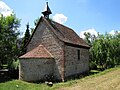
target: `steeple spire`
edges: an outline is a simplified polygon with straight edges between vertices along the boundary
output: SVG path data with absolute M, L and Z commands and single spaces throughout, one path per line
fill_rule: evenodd
M 49 18 L 49 15 L 52 14 L 52 13 L 48 5 L 48 2 L 46 2 L 46 5 L 44 11 L 41 13 L 43 14 L 45 18 Z

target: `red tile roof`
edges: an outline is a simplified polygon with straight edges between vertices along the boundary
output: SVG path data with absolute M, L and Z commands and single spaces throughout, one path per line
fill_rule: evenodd
M 39 23 L 42 23 L 44 20 L 48 26 L 51 27 L 51 31 L 55 32 L 54 33 L 58 38 L 59 39 L 65 43 L 69 44 L 70 45 L 78 46 L 88 48 L 89 50 L 90 47 L 87 43 L 74 32 L 74 30 L 72 30 L 72 29 L 65 26 L 56 22 L 51 20 L 47 20 L 46 18 L 42 17 L 41 17 L 33 33 L 29 41 L 26 45 L 27 46 L 31 40 L 35 32 L 40 24 Z
M 75 30 L 72 30 L 72 29 L 65 26 L 56 22 L 52 21 L 50 21 L 50 23 L 54 29 L 53 32 L 54 30 L 54 32 L 59 38 L 60 39 L 65 42 L 78 45 L 82 46 L 87 47 L 89 48 L 90 46 L 81 38 L 73 31 Z
M 39 46 L 35 48 L 27 53 L 21 56 L 20 58 L 53 58 L 52 54 L 42 45 L 39 45 Z

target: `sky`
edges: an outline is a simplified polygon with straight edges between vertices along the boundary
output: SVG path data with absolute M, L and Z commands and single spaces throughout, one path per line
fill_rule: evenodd
M 50 15 L 50 18 L 57 22 L 58 22 L 73 29 L 80 37 L 83 37 L 83 33 L 85 32 L 89 32 L 93 34 L 97 35 L 97 31 L 98 32 L 102 34 L 107 33 L 105 32 L 112 33 L 113 35 L 114 31 L 119 31 L 120 33 L 120 0 L 0 0 L 0 13 L 1 13 L 5 16 L 7 16 L 11 14 L 13 12 L 15 13 L 17 18 L 21 19 L 21 27 L 19 28 L 20 32 L 22 32 L 24 33 L 26 29 L 26 25 L 29 21 L 30 28 L 33 28 L 34 26 L 34 20 L 42 16 L 41 12 L 43 11 L 46 3 L 48 1 L 49 6 L 52 12 L 52 15 Z M 22 33 L 21 34 L 22 36 Z

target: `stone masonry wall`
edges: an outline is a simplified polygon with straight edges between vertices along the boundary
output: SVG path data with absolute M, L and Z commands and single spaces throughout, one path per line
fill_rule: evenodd
M 19 78 L 20 80 L 31 81 L 45 80 L 46 78 L 46 76 L 53 75 L 54 64 L 54 60 L 52 59 L 20 59 L 20 63 L 19 68 L 20 66 L 19 75 L 20 75 Z
M 56 79 L 60 79 L 61 81 L 62 77 L 62 63 L 64 59 L 64 55 L 63 48 L 64 44 L 60 41 L 59 40 L 53 33 L 54 32 L 51 32 L 49 28 L 46 28 L 45 32 L 43 34 L 41 44 L 42 42 L 42 46 L 43 44 L 49 52 L 53 55 L 56 63 L 54 67 L 54 77 L 55 75 Z
M 88 49 L 80 48 L 69 46 L 65 46 L 65 77 L 71 76 L 72 75 L 79 74 L 85 72 L 89 70 L 89 54 Z M 78 59 L 78 50 L 80 50 L 80 59 Z
M 39 25 L 34 34 L 32 38 L 27 47 L 27 52 L 28 52 L 40 45 L 41 41 L 41 38 L 46 26 L 43 24 L 39 23 Z
M 30 42 L 28 46 L 27 45 L 27 50 L 29 51 L 31 50 L 40 44 L 44 45 L 45 48 L 53 55 L 55 60 L 54 69 L 54 74 L 55 78 L 61 80 L 63 78 L 62 75 L 63 70 L 62 66 L 63 67 L 62 63 L 64 59 L 64 53 L 63 51 L 64 43 L 60 41 L 57 37 L 52 31 L 50 26 L 46 25 L 46 24 L 43 20 L 42 24 L 39 25 L 36 31 L 33 36 L 33 37 Z
M 45 46 L 44 47 L 54 56 L 55 61 L 54 68 L 53 73 L 54 71 L 54 76 L 56 79 L 63 80 L 65 75 L 66 76 L 65 77 L 70 76 L 76 74 L 82 73 L 89 70 L 89 56 L 88 49 L 73 47 L 64 45 L 64 43 L 58 39 L 58 37 L 54 34 L 52 30 L 53 28 L 51 26 L 47 25 L 47 23 L 43 20 L 44 21 L 40 23 L 36 30 L 36 31 L 33 36 L 30 42 L 27 47 L 27 51 L 29 51 L 41 44 Z M 78 60 L 78 56 L 77 52 L 78 48 L 80 51 L 80 60 Z M 65 74 L 64 73 L 64 67 L 65 69 Z M 65 60 L 65 64 L 64 62 Z

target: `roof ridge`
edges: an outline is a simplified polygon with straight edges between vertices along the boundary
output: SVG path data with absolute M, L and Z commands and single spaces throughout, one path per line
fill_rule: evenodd
M 39 46 L 43 46 L 44 49 L 49 53 L 51 57 L 55 57 L 44 47 L 41 43 Z
M 35 33 L 37 29 L 41 22 L 42 24 L 43 20 L 46 24 L 46 26 L 48 26 L 55 35 L 60 41 L 69 43 L 78 45 L 79 46 L 83 46 L 89 48 L 90 46 L 81 38 L 80 37 L 73 29 L 68 27 L 64 25 L 54 21 L 50 19 L 47 19 L 41 16 L 41 17 L 38 22 L 31 36 L 29 42 L 25 45 L 27 46 L 30 42 L 33 36 L 34 36 L 34 32 Z M 53 24 L 54 22 L 54 26 Z
M 52 22 L 54 22 L 64 27 L 69 29 L 70 30 L 75 31 L 73 29 L 65 25 L 59 23 L 52 20 Z
M 76 34 L 76 32 L 72 29 L 62 24 L 59 23 L 52 20 L 50 19 L 44 19 L 53 28 L 52 30 L 56 36 L 58 37 L 59 40 L 63 41 L 63 42 L 71 43 L 71 44 L 76 44 L 76 45 L 84 46 L 84 47 L 88 47 L 88 48 L 91 47 L 82 38 L 80 38 L 80 36 L 78 34 Z M 55 31 L 53 31 L 57 29 L 62 34 L 63 37 L 61 37 L 55 33 Z M 68 32 L 69 36 L 65 33 Z M 63 30 L 60 27 L 61 27 L 66 30 Z M 53 23 L 54 23 L 54 26 L 53 26 Z M 75 37 L 72 37 L 72 36 L 75 36 Z M 68 37 L 71 36 L 70 38 Z M 76 38 L 76 40 L 74 40 Z M 52 23 L 52 22 L 54 22 Z M 56 26 L 56 25 L 58 25 Z M 55 29 L 53 30 L 53 29 Z M 58 27 L 57 27 L 58 26 Z M 65 35 L 66 34 L 66 35 Z M 72 35 L 72 36 L 71 35 Z
M 55 29 L 56 29 L 61 33 L 63 37 L 65 37 L 64 34 L 53 24 L 55 23 L 60 24 L 52 20 L 50 21 L 49 22 L 51 23 L 52 27 L 55 27 Z M 54 25 L 54 26 L 53 26 L 53 25 Z

